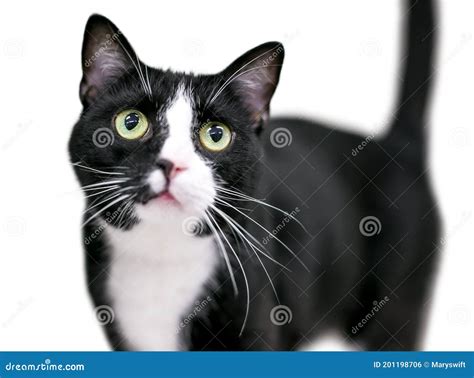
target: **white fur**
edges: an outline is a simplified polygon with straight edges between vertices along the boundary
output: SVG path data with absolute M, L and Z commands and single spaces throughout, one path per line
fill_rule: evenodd
M 169 127 L 169 134 L 158 157 L 172 161 L 175 166 L 185 169 L 172 179 L 168 190 L 178 201 L 181 207 L 179 210 L 186 216 L 202 216 L 204 212 L 214 201 L 216 190 L 211 168 L 207 166 L 205 160 L 196 152 L 192 139 L 192 126 L 193 112 L 191 100 L 181 88 L 166 113 L 166 117 Z M 155 222 L 170 212 L 175 215 L 177 209 L 173 206 L 167 206 L 156 201 L 145 206 L 138 205 L 136 209 L 139 216 L 151 222 Z M 157 193 L 163 189 L 165 182 L 159 171 L 153 171 L 148 178 L 148 182 L 153 190 Z
M 181 335 L 178 331 L 180 322 L 193 308 L 200 295 L 204 294 L 204 285 L 212 279 L 218 260 L 218 254 L 212 237 L 196 237 L 190 234 L 189 222 L 202 217 L 206 209 L 213 203 L 216 192 L 211 169 L 196 151 L 192 142 L 192 125 L 193 113 L 191 101 L 180 88 L 166 115 L 170 131 L 159 157 L 169 160 L 182 169 L 170 182 L 169 191 L 176 199 L 178 203 L 157 198 L 150 201 L 145 205 L 135 204 L 135 213 L 141 221 L 130 230 L 123 231 L 110 227 L 106 228 L 105 234 L 112 253 L 109 279 L 107 285 L 107 293 L 111 299 L 117 325 L 127 344 L 132 348 L 138 350 L 178 350 L 182 348 L 180 344 Z M 164 189 L 166 180 L 161 170 L 154 170 L 148 174 L 147 183 L 154 192 L 159 193 Z
M 203 285 L 212 279 L 218 257 L 211 237 L 200 238 L 184 234 L 180 225 L 176 229 L 174 220 L 170 220 L 169 227 L 158 227 L 143 222 L 129 231 L 122 231 L 112 228 L 106 228 L 107 239 L 113 252 L 107 291 L 111 299 L 117 325 L 127 345 L 136 350 L 179 350 L 183 347 L 180 343 L 181 337 L 179 324 L 183 317 L 192 312 L 199 295 L 203 293 Z
M 313 351 L 359 351 L 363 349 L 356 344 L 351 344 L 347 341 L 342 339 L 340 336 L 332 334 L 326 334 L 318 337 L 316 341 L 311 341 L 307 343 L 303 343 L 301 348 L 297 349 L 300 351 L 308 352 Z
M 149 174 L 147 181 L 147 183 L 153 191 L 153 192 L 157 193 L 161 192 L 164 188 L 166 183 L 166 180 L 163 171 L 159 169 L 156 169 Z
M 173 102 L 166 112 L 166 117 L 169 128 L 169 135 L 160 153 L 160 157 L 174 162 L 179 166 L 186 166 L 193 162 L 188 160 L 202 159 L 196 154 L 191 138 L 192 134 L 191 128 L 193 119 L 193 111 L 191 99 L 185 93 L 184 89 L 180 88 L 177 93 Z

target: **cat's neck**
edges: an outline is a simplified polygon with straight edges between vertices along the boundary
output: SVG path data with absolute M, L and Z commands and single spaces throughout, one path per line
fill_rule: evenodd
M 205 288 L 215 274 L 218 262 L 218 255 L 213 238 L 209 236 L 201 237 L 184 234 L 180 224 L 168 224 L 162 227 L 142 222 L 128 231 L 123 231 L 110 227 L 106 228 L 106 237 L 110 252 L 111 262 L 107 287 L 107 292 L 114 310 L 120 332 L 124 337 L 128 345 L 137 350 L 178 350 L 185 346 L 182 335 L 186 333 L 179 328 L 181 320 L 192 312 L 196 302 L 202 296 L 206 296 Z

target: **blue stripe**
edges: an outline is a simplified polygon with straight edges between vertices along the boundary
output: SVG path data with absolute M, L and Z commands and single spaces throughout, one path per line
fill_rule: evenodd
M 144 352 L 0 352 L 0 377 L 134 377 L 204 377 L 208 378 L 241 377 L 289 377 L 294 378 L 303 377 L 474 377 L 473 353 L 469 352 L 284 352 L 206 352 L 202 353 Z

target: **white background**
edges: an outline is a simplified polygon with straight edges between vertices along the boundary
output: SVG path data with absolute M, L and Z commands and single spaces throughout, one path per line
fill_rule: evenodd
M 69 165 L 66 147 L 70 131 L 81 110 L 78 94 L 81 61 L 80 54 L 84 26 L 89 14 L 96 12 L 106 15 L 120 27 L 143 60 L 150 65 L 194 72 L 216 72 L 251 47 L 269 40 L 281 40 L 286 46 L 286 59 L 280 86 L 273 102 L 273 114 L 293 113 L 333 121 L 341 127 L 355 129 L 366 135 L 383 129 L 393 107 L 398 80 L 401 9 L 399 0 L 253 1 L 226 2 L 213 0 L 144 2 L 87 0 L 74 2 L 26 1 L 3 2 L 1 6 L 0 43 L 0 350 L 104 350 L 108 347 L 95 319 L 86 290 L 80 232 L 80 222 L 83 200 Z M 444 218 L 446 243 L 434 295 L 428 304 L 431 308 L 424 347 L 428 350 L 474 350 L 474 334 L 472 216 L 474 191 L 472 142 L 474 87 L 473 3 L 466 0 L 444 1 L 440 7 L 438 71 L 433 107 L 430 145 L 431 174 Z

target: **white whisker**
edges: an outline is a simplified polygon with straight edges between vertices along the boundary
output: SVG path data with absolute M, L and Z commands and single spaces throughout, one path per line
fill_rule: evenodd
M 123 182 L 128 181 L 128 177 L 127 179 L 121 179 L 106 181 L 96 183 L 88 185 L 81 187 L 81 189 L 86 189 L 98 187 L 107 185 L 123 183 Z
M 282 66 L 280 65 L 261 65 L 263 66 L 254 67 L 243 72 L 232 78 L 232 80 L 228 82 L 224 85 L 219 90 L 213 97 L 209 103 L 210 106 L 224 90 L 225 88 L 231 84 L 234 80 L 243 75 L 251 71 L 252 71 L 266 67 Z
M 137 61 L 137 65 L 139 69 L 139 74 L 141 78 L 143 86 L 144 86 L 145 92 L 148 96 L 151 101 L 152 97 L 151 91 L 147 86 L 147 84 L 141 68 L 141 65 L 137 55 L 135 54 Z
M 127 200 L 122 207 L 122 209 L 116 223 L 119 227 L 120 226 L 123 219 L 133 205 L 133 198 L 131 198 Z
M 152 95 L 152 90 L 150 80 L 149 78 L 147 65 L 143 65 L 145 66 L 146 80 L 146 81 L 148 88 L 150 96 Z
M 230 263 L 226 249 L 223 243 L 211 221 L 212 216 L 206 210 L 205 212 L 205 218 L 206 222 L 213 232 L 216 237 L 217 241 L 219 245 L 225 261 L 228 270 L 230 275 L 231 280 L 233 287 L 234 293 L 237 297 L 238 293 L 238 288 L 235 279 L 232 267 Z
M 93 215 L 86 220 L 82 225 L 82 227 L 83 227 L 88 224 L 88 223 L 99 215 L 104 211 L 115 204 L 123 200 L 130 197 L 130 194 L 126 194 L 124 195 L 123 195 L 109 204 L 98 211 Z
M 107 198 L 102 200 L 98 203 L 94 203 L 83 212 L 84 215 L 92 209 L 98 206 L 115 198 L 121 195 L 119 194 L 121 193 L 116 193 L 111 196 L 107 197 Z
M 73 163 L 73 165 L 85 170 L 87 170 L 98 173 L 102 174 L 111 175 L 125 175 L 125 173 L 121 172 L 112 172 L 104 171 L 93 168 L 76 163 Z
M 143 78 L 142 77 L 141 73 L 141 69 L 138 68 L 132 57 L 128 51 L 119 39 L 117 39 L 117 41 L 125 52 L 129 58 L 131 62 L 135 68 L 138 74 L 142 85 L 145 92 L 150 98 L 151 100 L 151 94 L 149 94 L 147 90 L 146 85 Z M 138 56 L 137 59 L 138 61 Z
M 256 248 L 242 233 L 237 227 L 233 225 L 233 222 L 229 222 L 229 217 L 224 213 L 220 210 L 216 208 L 213 209 L 218 212 L 220 212 L 219 213 L 227 223 L 231 228 L 235 230 L 241 239 L 243 243 L 247 242 L 250 247 L 259 261 L 268 279 L 273 291 L 278 303 L 280 303 L 279 297 L 278 295 L 272 279 L 271 278 L 263 262 L 255 249 Z
M 208 101 L 205 107 L 206 107 L 214 102 L 217 97 L 222 93 L 223 87 L 228 85 L 227 84 L 231 81 L 233 81 L 234 77 L 243 69 L 258 59 L 267 54 L 278 47 L 280 46 L 278 45 L 264 52 L 256 57 L 245 64 L 243 65 L 230 76 L 219 88 L 215 95 L 214 96 L 214 92 L 210 94 L 212 97 L 210 101 Z
M 239 265 L 243 275 L 246 288 L 246 295 L 247 303 L 245 316 L 239 336 L 241 336 L 242 335 L 246 325 L 248 317 L 250 304 L 250 291 L 247 276 L 242 264 L 237 254 L 231 244 L 228 240 L 224 233 L 216 221 L 214 219 L 214 223 L 217 228 L 230 248 Z M 211 217 L 211 222 L 213 219 L 211 215 Z
M 216 200 L 222 204 L 229 207 L 233 209 L 244 216 L 255 224 L 260 228 L 266 232 L 267 232 L 270 237 L 274 239 L 287 250 L 291 253 L 308 272 L 310 272 L 309 268 L 305 265 L 303 261 L 284 243 L 272 233 L 260 224 L 246 214 L 227 202 L 217 197 Z
M 247 235 L 261 247 L 264 248 L 262 244 L 250 233 L 243 227 L 221 210 L 213 205 L 210 205 L 212 209 L 217 212 L 226 220 L 232 224 L 239 229 L 240 233 L 244 232 Z M 261 253 L 261 254 L 287 271 L 291 272 L 291 270 L 268 254 L 261 249 L 256 246 L 252 243 L 242 234 L 245 239 L 249 245 L 253 245 L 255 249 Z
M 88 198 L 100 195 L 100 194 L 108 192 L 113 190 L 119 188 L 118 184 L 117 186 L 113 186 L 104 190 L 101 191 L 97 193 L 95 193 L 85 196 L 85 198 Z
M 263 201 L 250 196 L 241 192 L 235 191 L 230 189 L 217 186 L 216 190 L 226 193 L 229 195 L 233 195 L 238 198 L 242 201 L 254 202 L 270 208 L 275 210 L 283 214 L 293 220 L 308 234 L 310 233 L 303 224 L 297 219 L 289 213 L 273 205 L 267 203 Z

